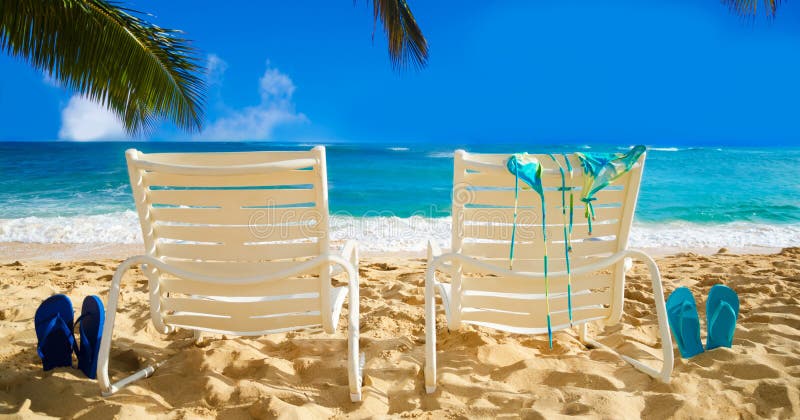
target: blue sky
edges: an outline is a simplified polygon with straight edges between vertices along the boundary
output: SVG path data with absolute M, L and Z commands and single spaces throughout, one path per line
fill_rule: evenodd
M 647 144 L 800 145 L 800 5 L 785 1 L 773 23 L 762 17 L 746 21 L 731 14 L 718 0 L 634 1 L 622 0 L 602 2 L 581 0 L 567 2 L 411 0 L 411 5 L 428 40 L 431 54 L 429 66 L 421 71 L 394 72 L 389 62 L 380 26 L 373 41 L 371 7 L 366 1 L 339 0 L 210 2 L 139 0 L 124 4 L 154 14 L 157 25 L 184 30 L 211 67 L 205 132 L 192 136 L 165 124 L 145 140 L 227 139 L 320 142 L 342 141 L 403 143 L 410 142 L 534 142 Z M 124 137 L 114 119 L 87 102 L 57 86 L 19 60 L 0 55 L 0 114 L 0 140 L 115 139 Z

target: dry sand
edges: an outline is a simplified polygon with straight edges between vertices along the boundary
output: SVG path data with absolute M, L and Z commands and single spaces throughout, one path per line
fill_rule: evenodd
M 667 294 L 679 286 L 689 286 L 697 298 L 705 337 L 705 297 L 712 284 L 723 283 L 738 291 L 742 306 L 733 349 L 717 349 L 684 361 L 677 355 L 670 385 L 649 378 L 604 349 L 586 349 L 572 333 L 557 332 L 553 350 L 548 349 L 546 336 L 522 336 L 467 326 L 458 331 L 447 331 L 441 310 L 438 323 L 439 385 L 436 394 L 425 395 L 422 372 L 424 324 L 423 311 L 424 260 L 369 257 L 361 263 L 361 346 L 366 355 L 364 402 L 355 405 L 349 401 L 345 365 L 346 341 L 344 317 L 337 334 L 330 336 L 318 331 L 285 333 L 257 338 L 206 336 L 199 345 L 193 343 L 191 332 L 179 331 L 167 337 L 155 332 L 149 320 L 145 279 L 138 270 L 126 276 L 112 350 L 112 379 L 157 360 L 167 360 L 154 376 L 138 382 L 107 399 L 101 398 L 96 382 L 83 377 L 78 369 L 62 368 L 43 373 L 37 356 L 32 317 L 40 301 L 54 293 L 66 293 L 78 307 L 85 296 L 97 293 L 106 300 L 111 274 L 120 260 L 60 261 L 33 259 L 0 262 L 0 413 L 33 417 L 39 416 L 96 418 L 159 416 L 163 417 L 282 418 L 331 417 L 493 417 L 504 415 L 535 418 L 571 415 L 612 418 L 799 417 L 800 408 L 800 247 L 772 255 L 680 255 L 658 258 Z M 629 277 L 623 323 L 600 331 L 600 341 L 624 352 L 659 346 L 651 291 L 644 266 L 635 266 Z

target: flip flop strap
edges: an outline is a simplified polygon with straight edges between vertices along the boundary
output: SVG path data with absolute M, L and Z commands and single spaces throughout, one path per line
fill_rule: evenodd
M 74 335 L 74 328 L 77 327 L 79 331 L 81 338 L 81 349 L 83 346 L 84 340 L 88 345 L 88 339 L 78 325 L 82 325 L 82 321 L 86 318 L 91 318 L 94 316 L 90 313 L 85 313 L 78 317 L 74 324 L 73 333 Z M 76 353 L 79 353 L 80 350 L 76 341 L 75 346 Z
M 83 319 L 86 317 L 91 317 L 92 315 L 87 313 L 85 314 L 83 314 L 77 318 L 77 319 L 74 323 L 73 332 L 74 334 L 74 328 L 77 327 L 78 327 L 78 325 L 82 323 Z
M 44 355 L 41 348 L 45 347 L 52 333 L 56 328 L 60 328 L 64 333 L 68 340 L 72 349 L 77 350 L 75 339 L 73 333 L 58 313 L 48 321 L 48 322 L 44 330 L 43 337 L 38 346 L 37 347 L 37 352 L 40 358 L 44 359 Z
M 509 270 L 513 270 L 513 264 L 515 243 L 515 239 L 517 224 L 518 209 L 519 187 L 519 176 L 518 172 L 519 170 L 518 166 L 515 166 L 515 187 L 514 208 L 512 230 L 511 240 L 509 254 Z
M 679 319 L 679 329 L 681 340 L 685 346 L 691 338 L 692 340 L 697 337 L 687 337 L 684 332 L 685 330 L 683 327 L 683 322 L 686 317 L 684 317 L 685 309 L 687 307 L 691 308 L 693 306 L 689 302 L 685 301 L 681 303 L 681 309 Z
M 713 328 L 716 323 L 720 314 L 721 314 L 723 309 L 727 309 L 735 318 L 735 312 L 732 307 L 729 303 L 721 300 L 719 305 L 716 309 L 711 316 L 709 320 L 709 326 L 711 326 L 709 333 Z M 726 332 L 726 342 L 732 342 L 733 337 L 735 330 L 735 322 Z

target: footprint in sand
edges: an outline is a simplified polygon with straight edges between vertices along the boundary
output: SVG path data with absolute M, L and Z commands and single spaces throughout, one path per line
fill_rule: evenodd
M 424 303 L 424 297 L 421 293 L 418 293 L 409 295 L 403 294 L 401 294 L 403 303 L 411 305 L 423 305 Z
M 715 275 L 705 275 L 701 276 L 700 280 L 697 284 L 697 286 L 702 287 L 710 287 L 716 284 L 723 283 L 723 279 L 722 276 Z
M 744 272 L 745 271 L 740 268 L 741 267 L 735 266 L 728 270 L 730 274 L 743 274 Z
M 671 418 L 686 402 L 671 394 L 654 394 L 646 397 L 644 410 L 640 414 L 641 418 L 656 419 L 666 419 Z
M 625 386 L 623 383 L 619 386 L 612 381 L 613 378 L 608 378 L 599 375 L 580 372 L 564 372 L 554 371 L 549 373 L 543 382 L 546 386 L 561 387 L 569 386 L 596 390 L 615 391 Z
M 20 306 L 14 306 L 16 307 L 5 308 L 0 311 L 0 321 L 16 321 L 20 320 L 24 318 L 24 308 Z
M 765 364 L 755 363 L 751 361 L 739 362 L 726 364 L 721 366 L 721 370 L 733 377 L 746 380 L 751 380 L 779 378 L 781 373 L 777 370 Z
M 590 413 L 591 407 L 585 404 L 578 402 L 573 402 L 568 404 L 564 407 L 563 414 L 569 416 L 575 416 L 584 415 Z
M 396 266 L 392 266 L 386 263 L 374 263 L 367 266 L 368 268 L 381 271 L 392 271 L 398 269 L 398 267 Z
M 759 415 L 767 417 L 784 417 L 788 413 L 779 414 L 773 412 L 777 409 L 783 409 L 791 407 L 790 389 L 784 384 L 765 381 L 757 386 L 753 393 L 753 397 L 757 400 L 757 409 Z
M 81 263 L 81 266 L 88 267 L 92 266 L 95 267 L 104 267 L 104 265 L 93 261 L 89 261 Z
M 796 269 L 800 268 L 800 265 L 794 264 L 790 262 L 784 261 L 774 261 L 776 262 L 772 262 L 772 265 L 777 268 L 782 269 Z
M 294 398 L 290 395 L 281 395 L 282 400 L 275 396 L 268 396 L 267 398 L 261 399 L 249 407 L 248 413 L 255 418 L 263 418 L 265 413 L 271 413 L 274 417 L 297 418 L 329 418 L 333 416 L 334 412 L 326 407 L 322 406 L 316 406 L 311 404 L 305 405 L 308 401 L 308 397 L 304 395 L 303 398 L 297 397 Z
M 800 306 L 794 304 L 785 305 L 765 306 L 759 308 L 759 311 L 763 313 L 793 314 L 794 315 L 800 316 Z
M 772 276 L 776 273 L 774 269 L 761 269 L 752 272 L 753 275 L 762 277 L 765 276 Z
M 211 376 L 206 376 L 205 379 L 204 390 L 205 400 L 211 407 L 220 407 L 230 400 L 234 391 L 234 387 L 228 378 L 222 378 Z
M 420 285 L 424 284 L 424 274 L 416 272 L 409 273 L 403 273 L 398 276 L 398 280 L 404 283 L 416 284 Z
M 637 290 L 629 290 L 631 289 L 625 291 L 625 298 L 639 302 L 648 304 L 652 304 L 654 301 L 652 297 L 647 295 L 641 291 Z

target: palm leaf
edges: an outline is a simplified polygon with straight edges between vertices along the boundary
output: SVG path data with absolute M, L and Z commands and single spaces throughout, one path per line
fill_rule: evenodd
M 168 119 L 187 131 L 200 130 L 203 118 L 204 84 L 199 74 L 202 69 L 194 50 L 178 31 L 161 28 L 138 17 L 139 13 L 105 0 L 1 0 L 0 5 L 0 49 L 13 56 L 20 57 L 58 81 L 67 88 L 80 93 L 106 107 L 119 116 L 127 131 L 133 135 L 149 131 L 161 119 Z
M 769 17 L 773 17 L 776 15 L 778 6 L 781 0 L 722 0 L 722 2 L 730 7 L 733 11 L 742 16 L 757 16 L 759 13 L 759 3 L 763 3 L 763 12 Z
M 417 67 L 423 67 L 427 64 L 428 54 L 427 42 L 413 15 L 408 4 L 405 0 L 373 0 L 374 22 L 381 21 L 388 40 L 388 47 L 390 58 L 394 67 L 398 69 L 406 67 L 411 64 Z

